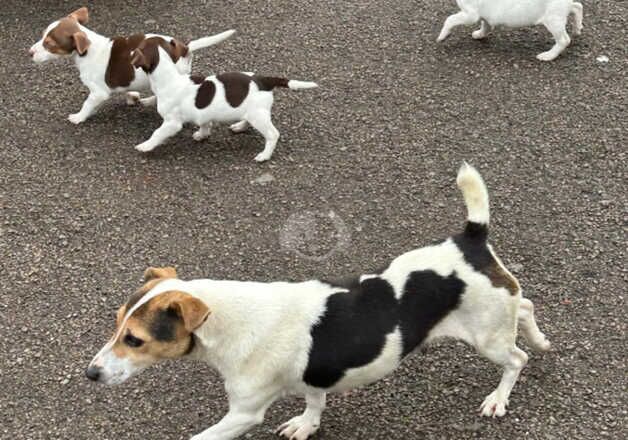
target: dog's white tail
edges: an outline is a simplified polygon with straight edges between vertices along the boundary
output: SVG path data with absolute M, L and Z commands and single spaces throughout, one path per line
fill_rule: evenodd
M 468 212 L 467 219 L 468 223 L 472 223 L 478 224 L 486 228 L 489 222 L 489 200 L 487 188 L 480 174 L 476 169 L 464 162 L 459 171 L 457 177 L 457 184 L 462 192 Z M 471 226 L 468 224 L 467 229 Z
M 314 88 L 318 87 L 318 84 L 314 82 L 304 81 L 293 80 L 289 80 L 288 83 L 288 88 L 292 90 L 307 89 Z
M 217 44 L 223 41 L 232 36 L 235 32 L 235 30 L 230 30 L 211 36 L 205 37 L 190 41 L 187 46 L 188 46 L 190 52 L 191 52 Z

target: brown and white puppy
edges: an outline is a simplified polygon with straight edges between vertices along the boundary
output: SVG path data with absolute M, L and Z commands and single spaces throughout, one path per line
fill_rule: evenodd
M 489 360 L 503 368 L 500 382 L 481 404 L 481 415 L 492 417 L 503 416 L 512 390 L 529 356 L 516 345 L 517 333 L 521 331 L 532 349 L 543 351 L 551 345 L 535 323 L 533 302 L 524 297 L 518 281 L 507 269 L 488 242 L 489 208 L 488 193 L 480 174 L 473 168 L 465 164 L 459 171 L 457 181 L 467 207 L 467 221 L 463 230 L 438 243 L 409 251 L 393 259 L 382 271 L 366 273 L 349 281 L 333 282 L 317 279 L 301 282 L 252 282 L 200 279 L 187 281 L 176 278 L 173 269 L 148 269 L 146 285 L 120 309 L 115 335 L 93 360 L 86 371 L 89 378 L 105 384 L 120 383 L 159 360 L 186 356 L 204 361 L 217 370 L 224 379 L 229 402 L 229 411 L 219 422 L 192 438 L 196 440 L 233 440 L 264 420 L 264 413 L 275 400 L 292 393 L 305 396 L 306 410 L 279 427 L 278 433 L 292 440 L 305 440 L 319 429 L 327 392 L 340 392 L 374 382 L 393 372 L 406 357 L 415 353 L 419 347 L 441 337 L 452 337 L 465 341 Z
M 164 268 L 150 268 L 145 271 L 144 278 L 145 283 L 118 311 L 116 321 L 116 330 L 113 336 L 97 356 L 86 372 L 87 376 L 93 380 L 99 380 L 102 373 L 106 384 L 118 384 L 129 378 L 131 372 L 136 373 L 153 364 L 162 360 L 178 358 L 191 353 L 195 345 L 193 333 L 207 318 L 209 310 L 206 304 L 186 293 L 174 290 L 166 292 L 140 304 L 142 298 L 164 280 L 176 278 L 176 270 L 170 266 Z M 114 374 L 107 373 L 114 370 Z
M 90 18 L 87 7 L 82 7 L 65 17 L 50 24 L 44 32 L 42 38 L 31 47 L 29 52 L 34 62 L 39 64 L 67 57 L 73 58 L 79 70 L 81 80 L 89 89 L 90 93 L 79 112 L 71 115 L 67 119 L 76 124 L 81 123 L 89 117 L 114 93 L 127 92 L 127 103 L 132 104 L 139 100 L 139 92 L 149 90 L 149 83 L 146 74 L 140 69 L 134 68 L 131 63 L 131 53 L 144 39 L 152 37 L 159 38 L 172 47 L 170 54 L 178 72 L 187 73 L 191 72 L 192 53 L 196 50 L 216 44 L 231 36 L 235 31 L 231 30 L 212 36 L 191 41 L 187 45 L 176 39 L 163 35 L 138 33 L 127 37 L 107 38 L 85 27 Z M 153 105 L 156 101 L 153 96 L 139 101 L 145 105 Z

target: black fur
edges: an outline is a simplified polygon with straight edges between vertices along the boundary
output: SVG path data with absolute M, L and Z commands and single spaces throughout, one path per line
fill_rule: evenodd
M 481 271 L 494 262 L 493 257 L 490 252 L 487 245 L 488 228 L 486 224 L 471 222 L 467 222 L 465 229 L 463 232 L 453 237 L 454 242 L 463 254 L 465 261 L 471 265 L 476 271 Z
M 362 282 L 354 281 L 341 286 L 349 291 L 331 294 L 327 300 L 325 313 L 311 331 L 313 341 L 303 379 L 309 385 L 321 388 L 329 388 L 342 379 L 347 369 L 364 366 L 376 359 L 381 353 L 384 347 L 387 335 L 392 333 L 398 325 L 402 335 L 404 357 L 422 343 L 431 328 L 458 305 L 465 286 L 464 282 L 457 278 L 455 273 L 445 278 L 432 271 L 417 271 L 410 274 L 401 299 L 397 300 L 392 286 L 386 281 L 380 278 L 369 278 Z
M 175 339 L 176 333 L 176 328 L 177 324 L 181 319 L 176 310 L 169 308 L 167 309 L 160 309 L 153 318 L 149 328 L 152 336 L 159 341 L 171 341 Z

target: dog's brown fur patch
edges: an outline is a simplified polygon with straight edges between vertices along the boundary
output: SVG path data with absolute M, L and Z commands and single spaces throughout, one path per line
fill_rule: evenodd
M 186 57 L 189 51 L 188 46 L 173 38 L 170 43 L 160 37 L 150 37 L 141 42 L 137 48 L 134 56 L 131 61 L 132 65 L 137 68 L 141 67 L 146 71 L 150 73 L 154 70 L 159 62 L 159 55 L 158 48 L 160 47 L 166 51 L 175 64 L 181 57 Z
M 216 90 L 215 84 L 210 81 L 204 81 L 200 86 L 197 92 L 195 99 L 195 106 L 200 109 L 207 107 L 210 104 L 214 97 Z
M 481 272 L 489 278 L 493 286 L 499 288 L 506 288 L 513 296 L 518 294 L 520 290 L 520 286 L 516 278 L 501 266 L 500 262 L 494 261 L 492 263 L 482 269 Z
M 75 49 L 81 55 L 85 54 L 90 43 L 85 33 L 79 29 L 78 21 L 70 16 L 59 20 L 59 23 L 52 29 L 48 33 L 44 38 L 43 45 L 46 50 L 54 54 L 61 55 L 70 55 Z
M 105 75 L 105 81 L 108 86 L 113 89 L 117 87 L 128 87 L 135 78 L 135 70 L 131 62 L 131 52 L 137 48 L 145 39 L 144 34 L 136 34 L 128 37 L 117 37 L 113 38 L 113 44 L 111 48 L 111 52 Z
M 219 74 L 216 78 L 224 84 L 226 99 L 230 106 L 237 107 L 244 101 L 249 92 L 250 85 L 252 78 L 248 75 L 238 72 L 231 72 L 229 73 Z

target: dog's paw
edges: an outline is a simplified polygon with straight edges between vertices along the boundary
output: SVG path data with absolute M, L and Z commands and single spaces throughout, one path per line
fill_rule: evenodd
M 234 133 L 240 133 L 248 129 L 248 123 L 245 121 L 240 121 L 229 126 L 229 129 Z
M 148 142 L 144 142 L 144 143 L 139 144 L 134 147 L 137 151 L 144 152 L 148 152 L 152 151 L 155 147 Z
M 126 97 L 126 101 L 127 105 L 131 105 L 129 106 L 136 105 L 140 100 L 140 94 L 137 92 L 127 92 Z
M 157 100 L 156 96 L 151 96 L 145 98 L 139 99 L 140 104 L 145 107 L 152 107 L 156 105 L 157 101 Z
M 307 418 L 302 415 L 294 418 L 283 424 L 276 429 L 275 433 L 282 437 L 288 438 L 290 440 L 306 440 L 318 430 L 319 426 L 319 421 Z
M 477 40 L 482 39 L 484 39 L 488 34 L 484 31 L 480 29 L 473 32 L 472 33 L 472 38 Z
M 85 121 L 87 119 L 81 115 L 79 114 L 81 113 L 74 113 L 76 114 L 70 114 L 68 117 L 68 119 L 71 123 L 75 124 L 79 124 Z
M 207 138 L 210 134 L 211 133 L 206 132 L 201 129 L 195 131 L 192 136 L 195 141 L 201 141 Z
M 260 162 L 268 161 L 271 158 L 272 154 L 273 153 L 269 154 L 264 152 L 260 152 L 255 158 L 255 161 Z
M 500 399 L 497 394 L 497 389 L 490 394 L 486 397 L 480 408 L 481 415 L 488 417 L 503 417 L 506 413 L 506 408 L 508 404 L 507 400 Z
M 553 53 L 552 51 L 548 51 L 539 54 L 535 57 L 539 60 L 544 61 L 551 61 L 555 59 L 558 55 Z

